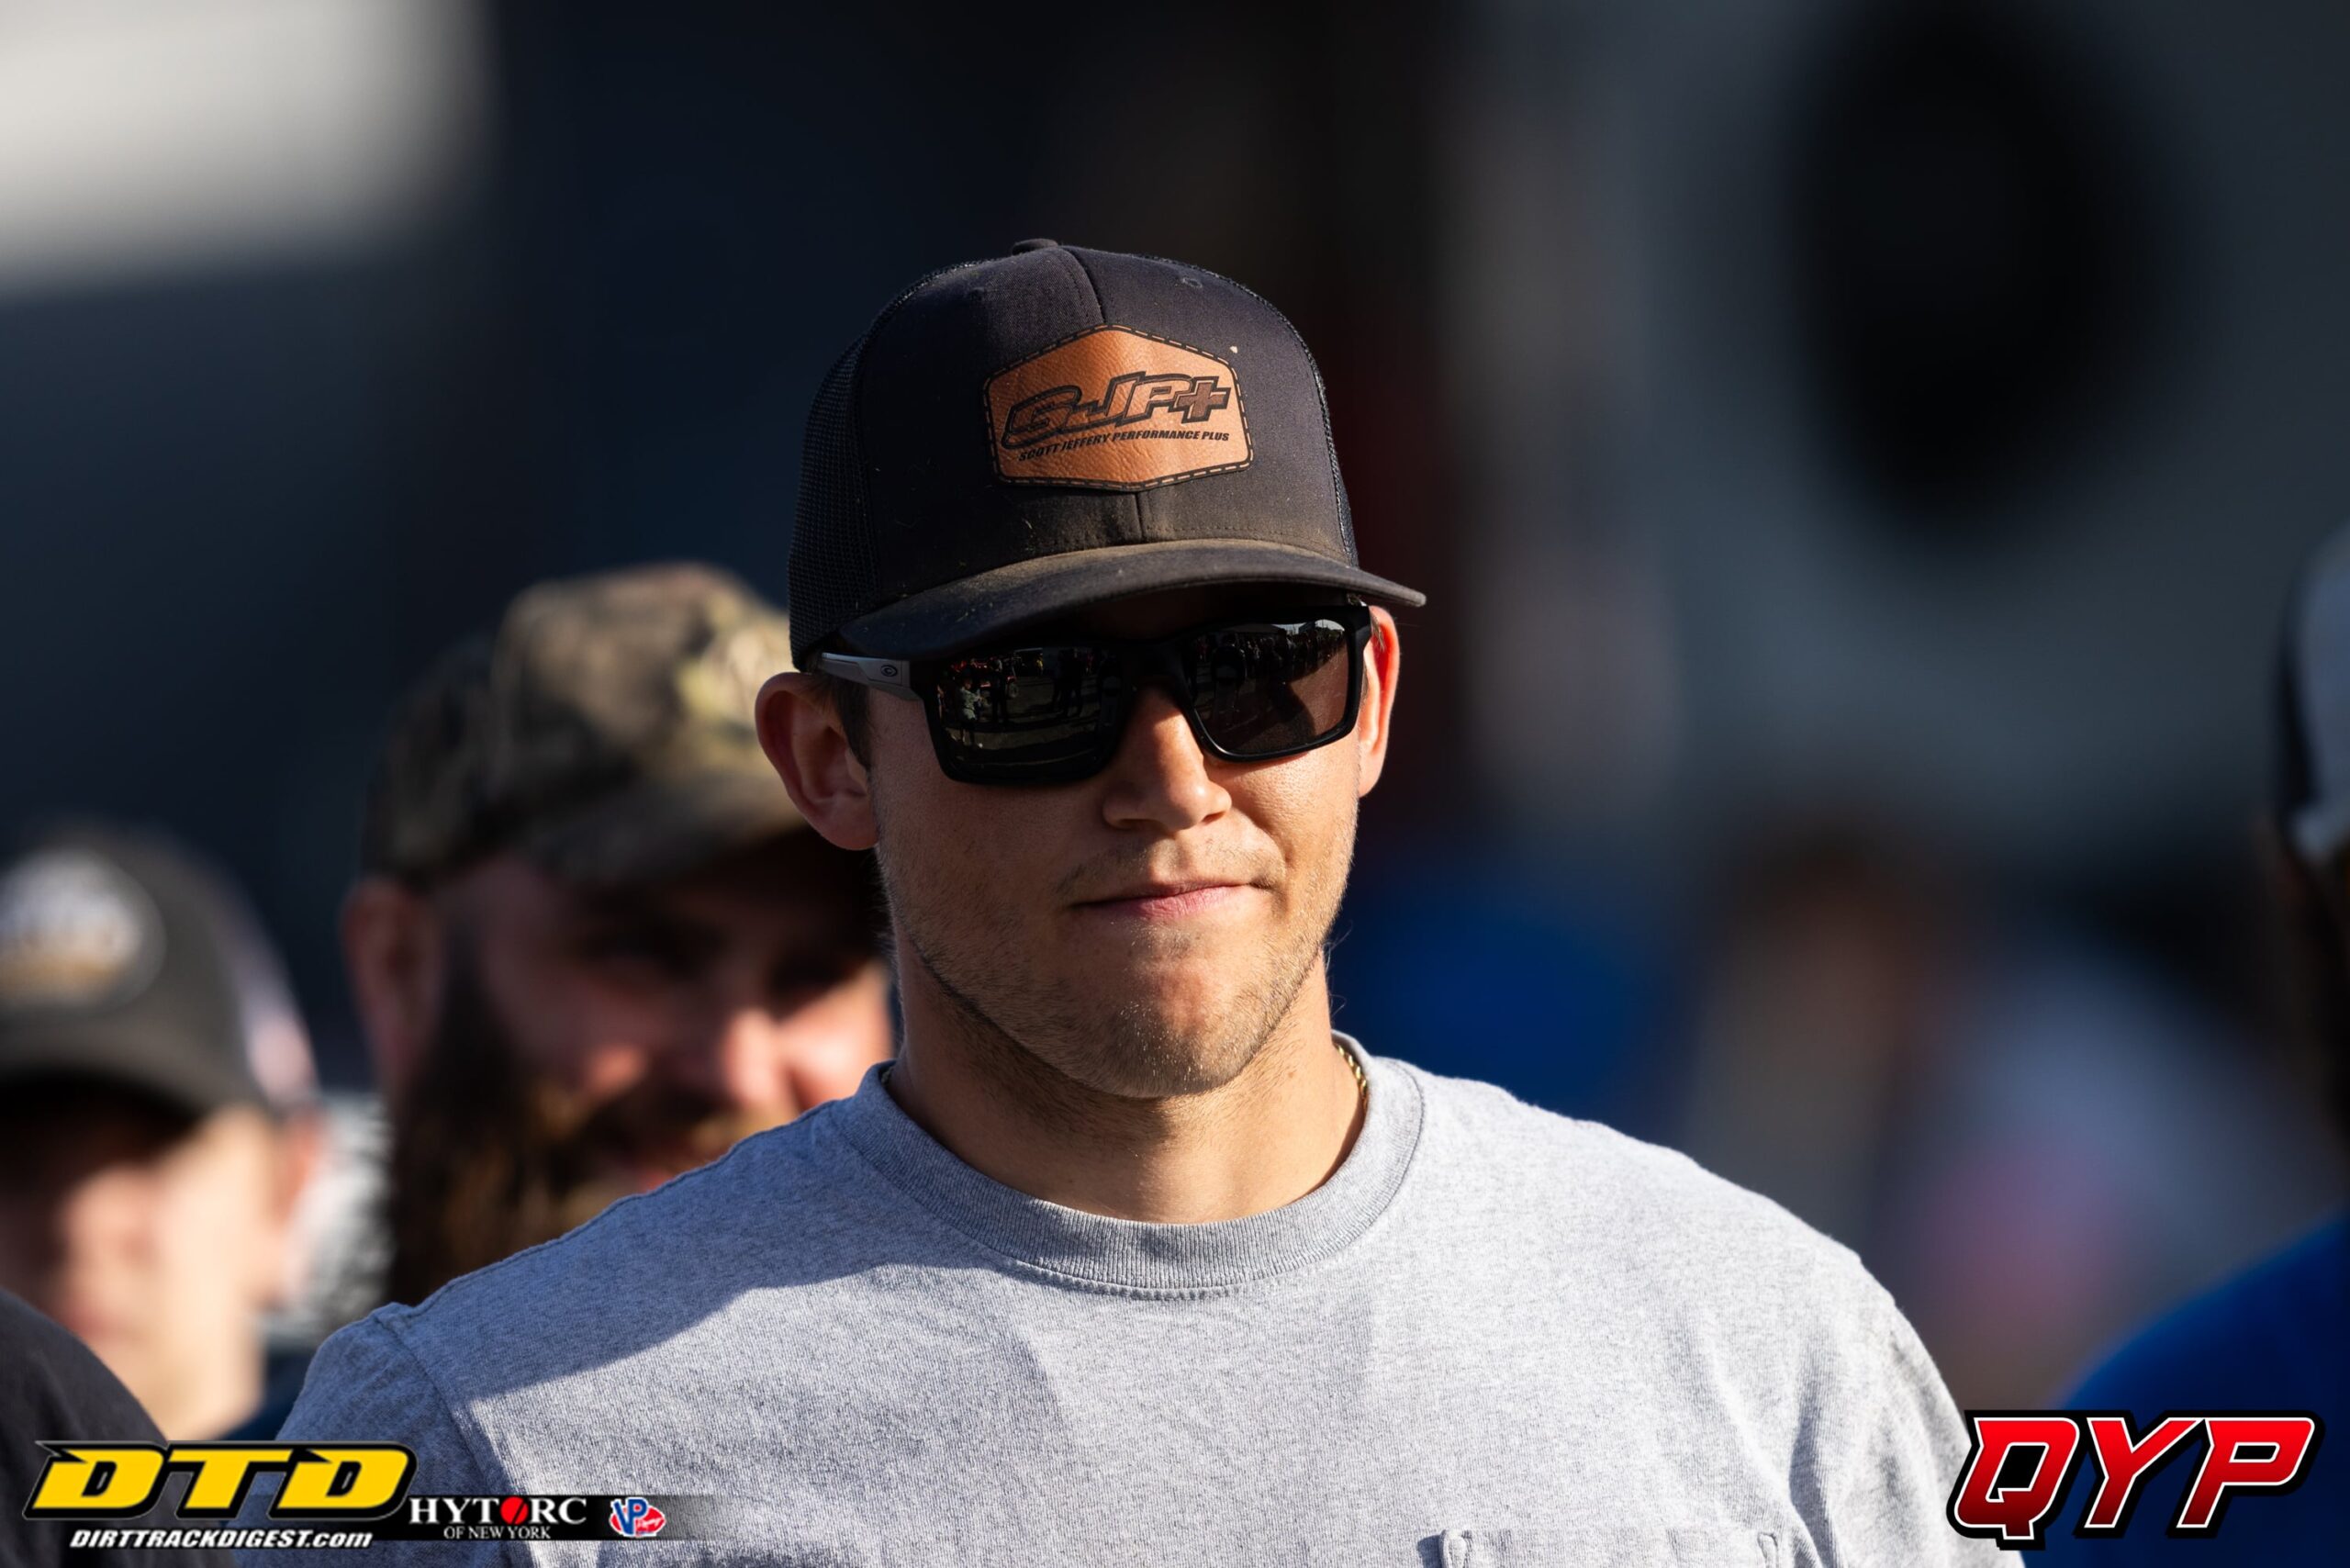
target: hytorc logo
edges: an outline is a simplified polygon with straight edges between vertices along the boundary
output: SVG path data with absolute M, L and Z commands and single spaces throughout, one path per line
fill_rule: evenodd
M 23 1510 L 26 1518 L 125 1519 L 153 1508 L 170 1474 L 185 1472 L 192 1477 L 175 1512 L 185 1519 L 225 1519 L 239 1513 L 257 1476 L 283 1475 L 268 1513 L 272 1519 L 363 1519 L 391 1510 L 405 1495 L 415 1467 L 414 1454 L 403 1446 L 386 1443 L 281 1444 L 263 1442 L 181 1443 L 51 1441 L 43 1444 L 50 1455 Z
M 524 1527 L 584 1526 L 589 1521 L 589 1499 L 583 1495 L 442 1495 L 411 1497 L 406 1514 L 408 1524 L 430 1527 Z
M 2289 1493 L 2304 1480 L 2323 1431 L 2320 1418 L 2309 1413 L 2174 1412 L 2136 1434 L 2124 1413 L 1969 1413 L 1974 1445 L 1948 1503 L 1949 1520 L 1960 1534 L 1996 1540 L 2006 1550 L 2040 1550 L 2085 1457 L 2094 1455 L 2098 1478 L 2073 1533 L 2084 1538 L 2117 1537 L 2129 1528 L 2148 1478 L 2173 1459 L 2199 1447 L 2200 1459 L 2165 1533 L 2172 1538 L 2204 1538 L 2217 1533 L 2232 1503 L 2244 1495 Z

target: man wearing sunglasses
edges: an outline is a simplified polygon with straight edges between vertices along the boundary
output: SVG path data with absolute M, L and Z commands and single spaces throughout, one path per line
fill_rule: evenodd
M 1395 610 L 1421 596 L 1359 566 L 1317 372 L 1288 322 L 1237 284 L 1176 263 L 1026 241 L 1010 256 L 934 273 L 899 297 L 834 368 L 811 413 L 792 568 L 794 662 L 760 694 L 760 739 L 806 820 L 836 846 L 877 849 L 895 939 L 904 1038 L 856 1092 L 572 1233 L 338 1335 L 284 1436 L 395 1439 L 417 1450 L 420 1491 L 695 1494 L 665 1516 L 701 1560 L 819 1563 L 1937 1563 L 1996 1559 L 1942 1514 L 1966 1445 L 1954 1410 L 1909 1327 L 1850 1254 L 1675 1155 L 1382 1057 L 1333 1029 L 1325 960 L 1364 797 L 1388 756 L 1401 656 Z

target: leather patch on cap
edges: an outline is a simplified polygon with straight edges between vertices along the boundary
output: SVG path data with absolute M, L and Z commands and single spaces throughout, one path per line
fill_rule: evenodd
M 986 405 L 996 471 L 1007 482 L 1136 491 L 1248 465 L 1251 454 L 1240 388 L 1231 364 L 1201 350 L 1126 328 L 1104 326 L 1079 334 L 997 373 L 986 384 Z

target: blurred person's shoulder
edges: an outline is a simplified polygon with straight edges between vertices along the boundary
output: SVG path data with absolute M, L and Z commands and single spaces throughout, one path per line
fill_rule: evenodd
M 152 1419 L 117 1376 L 74 1334 L 15 1295 L 0 1290 L 0 1431 L 10 1439 L 0 1447 L 0 1482 L 15 1498 L 28 1498 L 49 1457 L 37 1444 L 44 1439 L 161 1442 L 162 1438 Z M 0 1550 L 0 1561 L 17 1561 L 13 1552 Z M 0 1535 L 0 1549 L 13 1544 Z M 37 1550 L 36 1560 L 53 1560 Z
M 2336 1561 L 2350 1534 L 2350 1486 L 2325 1468 L 2327 1432 L 2350 1417 L 2350 1352 L 2345 1350 L 2341 1326 L 2350 1319 L 2350 1215 L 2338 1215 L 2296 1241 L 2169 1310 L 2115 1349 L 2059 1405 L 2074 1411 L 2126 1411 L 2143 1426 L 2170 1412 L 2287 1411 L 2314 1414 L 2320 1421 L 2319 1449 L 2304 1485 L 2232 1505 L 2224 1521 L 2232 1562 L 2276 1563 Z M 2094 1561 L 2116 1565 L 2189 1560 L 2204 1543 L 2169 1538 L 2160 1521 L 2177 1517 L 2197 1468 L 2184 1461 L 2154 1473 L 2145 1484 L 2132 1529 L 2121 1540 L 2087 1540 L 2066 1529 L 2051 1529 L 2045 1556 L 2051 1562 Z
M 2144 1415 L 2174 1408 L 2313 1408 L 2330 1421 L 2350 1413 L 2350 1359 L 2340 1328 L 2350 1317 L 2350 1215 L 2339 1215 L 2298 1240 L 2169 1310 L 2117 1348 L 2077 1387 L 2067 1403 L 2078 1408 L 2127 1409 Z
M 49 1457 L 38 1440 L 81 1439 L 160 1443 L 162 1439 L 151 1418 L 119 1380 L 72 1333 L 14 1295 L 0 1291 L 0 1432 L 9 1439 L 0 1446 L 0 1488 L 14 1499 L 28 1500 Z M 227 1554 L 207 1549 L 65 1549 L 69 1532 L 63 1523 L 13 1517 L 0 1528 L 0 1561 L 13 1564 L 149 1562 L 226 1564 Z M 119 1523 L 163 1529 L 177 1522 L 165 1503 L 154 1511 Z
M 25 1437 L 160 1441 L 153 1421 L 115 1375 L 73 1334 L 17 1297 L 0 1291 L 0 1429 Z M 12 1485 L 24 1466 L 47 1458 L 28 1444 L 20 1454 L 11 1448 L 0 1468 Z

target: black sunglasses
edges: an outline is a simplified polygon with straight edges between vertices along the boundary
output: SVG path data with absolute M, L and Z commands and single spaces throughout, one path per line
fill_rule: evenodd
M 1147 641 L 1060 636 L 932 660 L 904 660 L 831 653 L 815 655 L 813 667 L 829 676 L 923 701 L 939 765 L 949 778 L 974 784 L 1068 783 L 1097 775 L 1114 756 L 1139 690 L 1156 684 L 1174 698 L 1203 752 L 1225 761 L 1256 762 L 1294 756 L 1329 744 L 1352 732 L 1360 711 L 1365 651 L 1373 624 L 1369 609 L 1359 602 L 1300 612 L 1218 621 Z

